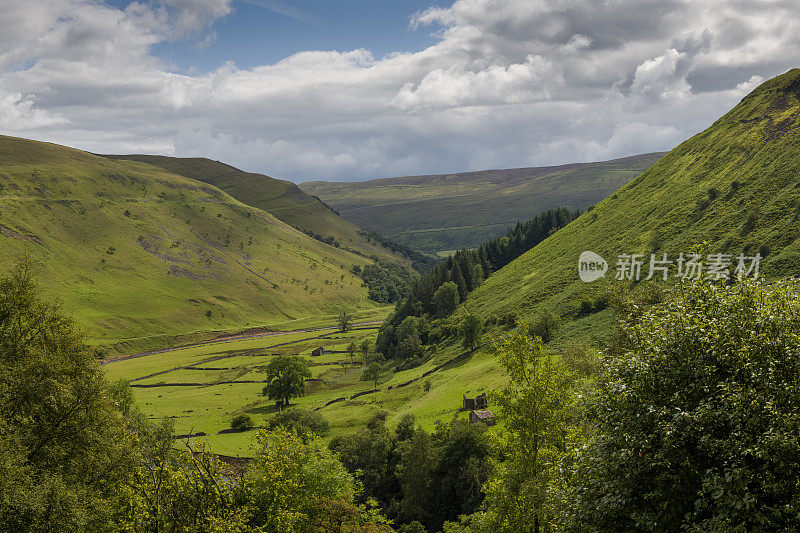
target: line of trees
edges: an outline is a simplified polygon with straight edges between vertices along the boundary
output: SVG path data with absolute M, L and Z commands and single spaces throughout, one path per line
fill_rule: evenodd
M 481 284 L 487 276 L 503 267 L 579 216 L 580 212 L 562 208 L 555 208 L 544 212 L 525 222 L 519 223 L 504 235 L 486 242 L 474 250 L 461 249 L 424 274 L 411 285 L 410 292 L 398 305 L 395 311 L 382 327 L 379 335 L 378 350 L 388 357 L 394 357 L 405 337 L 396 333 L 409 316 L 427 321 L 449 316 L 467 296 Z M 399 353 L 407 354 L 410 350 L 400 348 Z M 419 331 L 419 337 L 423 337 L 423 331 Z

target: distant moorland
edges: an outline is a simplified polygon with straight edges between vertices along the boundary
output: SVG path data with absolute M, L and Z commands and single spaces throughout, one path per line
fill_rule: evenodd
M 308 182 L 300 185 L 301 189 L 320 198 L 358 226 L 374 231 L 417 250 L 436 252 L 475 247 L 484 241 L 503 233 L 518 222 L 525 221 L 546 210 L 557 207 L 585 210 L 629 182 L 659 159 L 664 153 L 651 153 L 603 162 L 554 166 L 379 179 L 361 182 Z

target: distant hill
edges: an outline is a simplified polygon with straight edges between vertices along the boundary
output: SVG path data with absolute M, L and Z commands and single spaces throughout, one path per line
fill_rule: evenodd
M 541 212 L 556 207 L 584 210 L 620 188 L 656 162 L 664 153 L 651 153 L 603 162 L 555 166 L 379 179 L 362 182 L 337 183 L 316 181 L 300 184 L 301 189 L 320 198 L 340 212 L 342 216 L 359 226 L 381 234 L 415 249 L 435 252 L 475 246 L 506 231 L 518 222 L 527 220 Z
M 361 256 L 317 241 L 263 210 L 241 203 L 216 187 L 142 162 L 115 160 L 52 144 L 0 135 L 0 269 L 6 270 L 19 256 L 26 254 L 40 265 L 40 280 L 48 296 L 60 298 L 68 314 L 75 316 L 95 343 L 105 343 L 127 338 L 253 325 L 312 315 L 336 313 L 341 306 L 352 309 L 373 307 L 361 279 L 352 273 L 352 267 L 372 263 Z
M 338 243 L 340 247 L 352 249 L 367 256 L 375 256 L 385 260 L 402 259 L 402 257 L 367 237 L 359 227 L 341 217 L 317 198 L 305 193 L 292 182 L 276 179 L 262 174 L 246 172 L 221 162 L 205 158 L 181 158 L 153 155 L 132 154 L 128 155 L 105 155 L 104 157 L 142 162 L 158 166 L 172 172 L 216 186 L 241 202 L 265 210 L 284 222 L 328 242 Z
M 644 277 L 648 273 L 650 253 L 667 254 L 675 261 L 679 253 L 688 253 L 694 245 L 706 246 L 706 254 L 720 253 L 731 254 L 734 268 L 738 254 L 765 255 L 760 271 L 768 279 L 800 275 L 800 91 L 800 69 L 794 69 L 761 85 L 709 128 L 679 145 L 629 184 L 490 277 L 471 294 L 465 305 L 471 312 L 486 315 L 514 312 L 531 321 L 544 309 L 550 309 L 563 318 L 562 338 L 568 340 L 609 331 L 609 327 L 598 328 L 599 323 L 613 324 L 608 310 L 585 316 L 578 311 L 582 301 L 595 301 L 614 277 L 618 254 L 645 254 Z M 587 284 L 579 280 L 577 267 L 579 255 L 589 249 L 607 259 L 610 268 L 604 279 Z

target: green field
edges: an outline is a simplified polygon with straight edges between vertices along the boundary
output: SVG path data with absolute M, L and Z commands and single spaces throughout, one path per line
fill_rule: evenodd
M 503 233 L 518 222 L 527 220 L 548 209 L 559 206 L 582 210 L 598 202 L 630 181 L 653 164 L 664 153 L 653 153 L 596 163 L 563 165 L 555 167 L 528 168 L 382 179 L 349 183 L 310 182 L 299 185 L 303 190 L 320 198 L 358 226 L 374 231 L 418 250 L 432 252 L 475 247 L 484 241 Z
M 265 379 L 264 368 L 276 354 L 301 355 L 309 361 L 313 378 L 307 382 L 307 395 L 293 401 L 293 406 L 318 410 L 331 422 L 331 437 L 349 433 L 362 426 L 378 410 L 389 412 L 389 424 L 395 424 L 403 414 L 414 413 L 422 427 L 431 430 L 436 420 L 446 421 L 465 416 L 460 410 L 462 394 L 475 395 L 501 385 L 505 379 L 491 355 L 480 352 L 422 378 L 423 374 L 461 353 L 459 346 L 440 346 L 425 364 L 417 368 L 395 372 L 388 362 L 378 392 L 354 398 L 355 394 L 371 389 L 373 385 L 360 379 L 363 369 L 358 361 L 351 367 L 346 353 L 327 353 L 319 357 L 311 357 L 310 351 L 320 345 L 330 351 L 345 351 L 348 342 L 374 338 L 377 326 L 362 326 L 342 334 L 332 328 L 330 320 L 319 319 L 318 324 L 327 324 L 328 330 L 279 332 L 254 338 L 217 341 L 107 363 L 104 368 L 109 379 L 124 379 L 130 381 L 139 407 L 151 418 L 173 417 L 177 434 L 205 432 L 209 435 L 203 438 L 217 454 L 248 456 L 254 432 L 216 434 L 229 427 L 232 418 L 239 413 L 249 414 L 258 426 L 276 410 L 274 404 L 259 394 L 264 383 L 244 383 Z M 343 397 L 347 399 L 325 406 L 330 401 Z M 413 384 L 397 387 L 415 378 Z M 221 383 L 226 381 L 238 381 L 242 383 Z
M 216 187 L 145 163 L 113 160 L 53 144 L 0 136 L 0 268 L 6 270 L 23 255 L 29 257 L 39 268 L 38 278 L 47 297 L 57 299 L 86 332 L 90 343 L 115 351 L 128 353 L 208 336 L 209 331 L 252 327 L 270 323 L 309 321 L 309 317 L 335 314 L 341 308 L 366 311 L 377 306 L 369 300 L 361 279 L 352 273 L 353 266 L 372 262 L 364 256 L 319 242 L 260 209 L 241 203 Z

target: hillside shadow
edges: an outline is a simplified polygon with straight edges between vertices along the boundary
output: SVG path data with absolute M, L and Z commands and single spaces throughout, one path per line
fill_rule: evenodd
M 273 404 L 266 405 L 250 408 L 245 410 L 244 412 L 249 414 L 264 415 L 271 415 L 276 413 L 279 411 L 277 406 Z M 290 404 L 289 409 L 293 406 Z
M 471 361 L 476 351 L 472 351 L 470 352 L 465 352 L 461 354 L 455 358 L 447 362 L 441 366 L 440 371 L 448 370 L 457 368 L 462 366 Z

